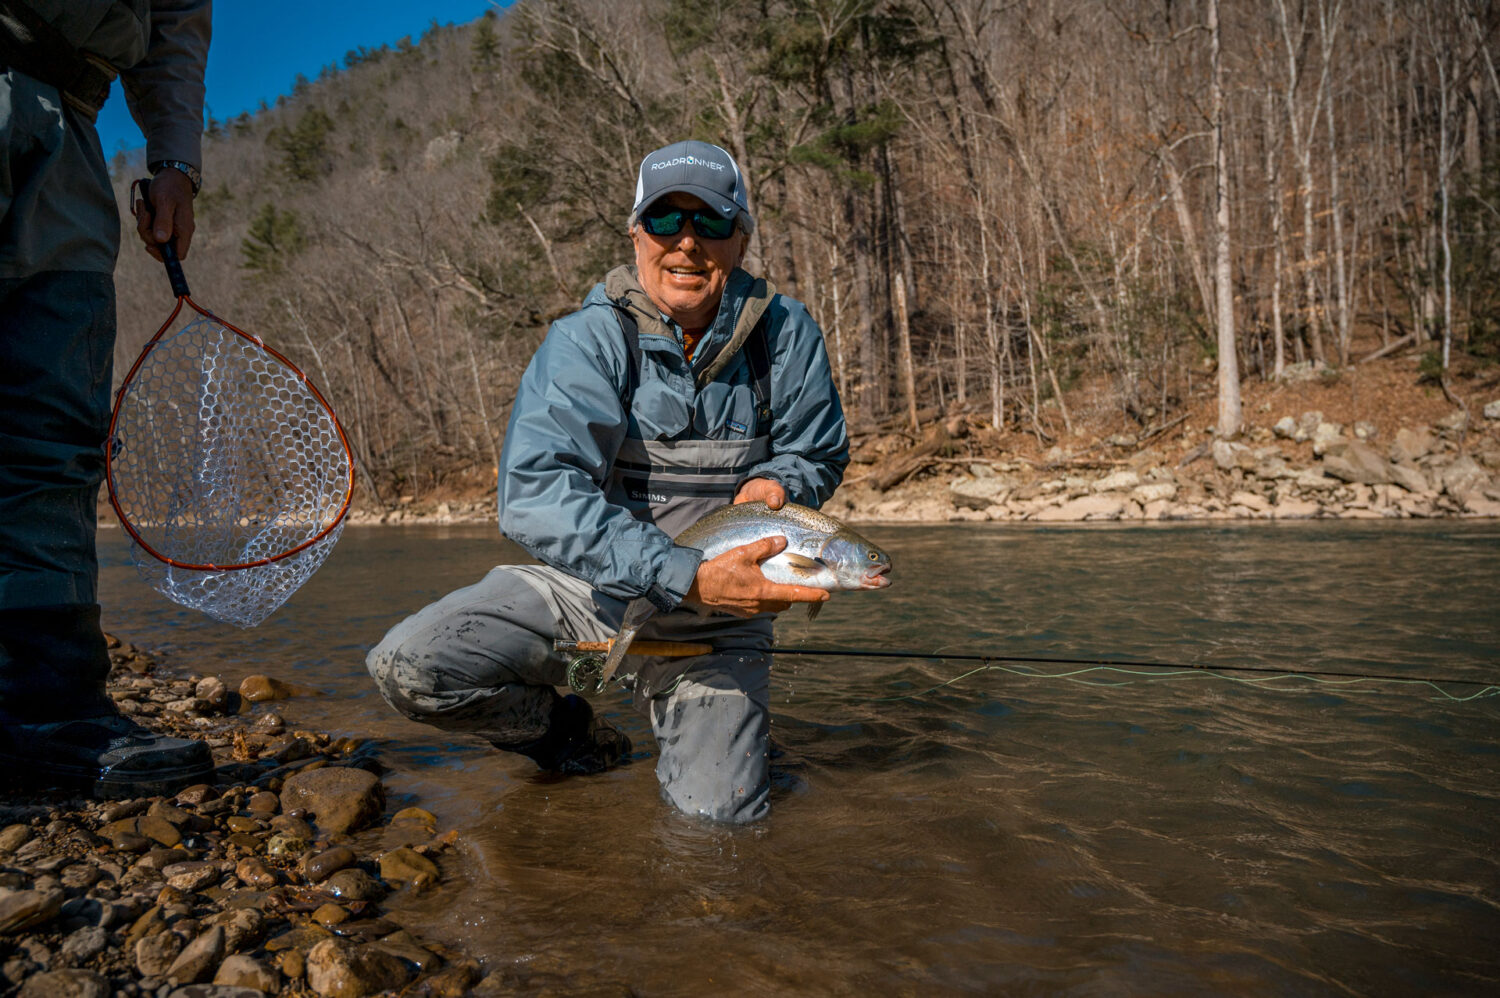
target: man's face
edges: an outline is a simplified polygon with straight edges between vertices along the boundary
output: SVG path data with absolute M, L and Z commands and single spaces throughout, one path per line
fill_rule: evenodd
M 738 228 L 728 238 L 717 240 L 700 238 L 689 220 L 677 234 L 669 236 L 653 236 L 638 224 L 631 232 L 642 287 L 658 308 L 685 330 L 695 332 L 706 328 L 716 315 L 727 279 L 732 271 L 743 259 L 748 236 Z M 673 192 L 653 203 L 653 207 L 664 204 L 674 208 L 710 210 L 705 202 L 686 192 Z

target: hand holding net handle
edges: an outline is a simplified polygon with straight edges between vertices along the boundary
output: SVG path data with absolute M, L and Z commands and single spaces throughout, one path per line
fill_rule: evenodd
M 175 239 L 156 244 L 160 252 L 174 295 L 180 299 L 190 296 L 188 283 L 175 247 Z M 149 222 L 154 218 L 154 210 L 149 194 L 151 179 L 141 178 L 133 182 L 131 190 L 138 188 L 140 200 Z M 135 214 L 135 195 L 132 194 L 132 213 Z

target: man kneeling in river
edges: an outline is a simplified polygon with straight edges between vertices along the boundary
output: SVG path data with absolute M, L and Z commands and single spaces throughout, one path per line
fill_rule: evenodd
M 557 773 L 598 773 L 629 756 L 630 741 L 576 695 L 561 696 L 569 660 L 554 650 L 554 640 L 602 641 L 614 636 L 627 601 L 645 596 L 660 611 L 640 630 L 642 639 L 704 642 L 733 649 L 694 658 L 628 658 L 637 707 L 650 716 L 660 755 L 656 771 L 666 797 L 684 812 L 737 823 L 755 820 L 768 812 L 769 671 L 773 616 L 793 603 L 824 601 L 824 590 L 768 582 L 758 567 L 786 544 L 774 537 L 708 559 L 671 539 L 702 515 L 731 501 L 818 506 L 834 492 L 848 459 L 846 430 L 820 330 L 803 305 L 739 268 L 754 224 L 741 171 L 725 149 L 689 140 L 653 152 L 642 161 L 628 227 L 636 263 L 611 270 L 578 310 L 554 323 L 521 380 L 501 455 L 498 492 L 500 530 L 545 564 L 501 567 L 398 624 L 368 656 L 367 666 L 388 703 L 407 716 L 448 730 L 471 732 Z

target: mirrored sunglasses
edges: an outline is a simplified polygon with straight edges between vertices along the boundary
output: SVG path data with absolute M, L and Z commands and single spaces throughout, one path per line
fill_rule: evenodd
M 686 209 L 662 206 L 650 208 L 640 216 L 640 223 L 646 232 L 654 236 L 672 236 L 678 234 L 689 219 L 697 236 L 705 239 L 720 240 L 728 238 L 735 230 L 735 218 L 725 218 L 711 211 Z

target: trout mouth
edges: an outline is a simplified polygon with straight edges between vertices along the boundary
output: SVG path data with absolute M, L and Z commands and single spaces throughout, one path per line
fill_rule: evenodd
M 888 576 L 891 567 L 888 563 L 871 569 L 862 579 L 863 589 L 878 589 L 885 588 L 891 585 L 891 580 Z

